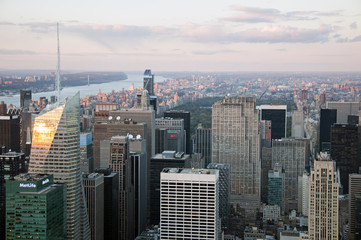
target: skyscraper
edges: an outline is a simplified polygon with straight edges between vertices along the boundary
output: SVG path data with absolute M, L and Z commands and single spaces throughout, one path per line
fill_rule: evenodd
M 85 202 L 84 193 L 80 170 L 80 150 L 79 117 L 79 91 L 76 95 L 69 99 L 62 105 L 53 105 L 49 106 L 35 118 L 30 159 L 29 173 L 50 174 L 54 174 L 54 183 L 67 183 L 67 239 L 90 239 L 90 232 L 88 219 Z
M 260 110 L 260 120 L 267 120 L 271 121 L 272 130 L 271 133 L 271 139 L 281 139 L 286 137 L 287 127 L 287 106 L 285 105 L 262 105 L 258 107 Z
M 47 239 L 62 240 L 66 238 L 66 184 L 54 184 L 52 175 L 32 174 L 22 174 L 17 176 L 12 180 L 8 180 L 6 184 L 6 197 L 7 201 L 6 212 L 6 239 L 18 239 L 19 235 L 23 239 Z
M 181 111 L 172 110 L 164 112 L 164 116 L 165 118 L 167 117 L 175 119 L 183 119 L 184 121 L 184 129 L 186 133 L 186 137 L 185 135 L 186 141 L 186 151 L 185 149 L 186 154 L 192 154 L 192 149 L 190 135 L 190 127 L 191 129 L 190 122 L 190 112 L 185 111 Z
M 358 169 L 361 165 L 361 125 L 334 124 L 331 129 L 331 156 L 334 161 L 336 161 L 338 167 L 340 171 L 340 181 L 343 188 L 343 193 L 348 194 L 349 174 L 358 172 Z
M 214 104 L 212 110 L 212 163 L 223 163 L 230 164 L 230 181 L 231 197 L 230 202 L 238 204 L 244 209 L 253 211 L 259 208 L 260 198 L 261 165 L 260 156 L 260 136 L 258 120 L 258 110 L 256 110 L 256 97 L 227 97 L 223 101 Z
M 189 169 L 165 168 L 161 173 L 161 201 L 160 199 L 161 208 L 160 219 L 161 217 L 160 230 L 161 239 L 212 239 L 216 240 L 219 239 L 220 228 L 218 203 L 219 199 L 218 183 L 219 179 L 219 171 L 214 169 Z
M 118 240 L 119 228 L 119 174 L 114 172 L 109 168 L 103 168 L 101 169 L 96 169 L 95 171 L 104 175 L 104 240 Z
M 83 174 L 83 179 L 85 195 L 87 206 L 87 210 L 89 218 L 90 229 L 91 233 L 91 239 L 104 239 L 104 178 L 103 174 L 95 173 L 88 174 Z
M 111 138 L 110 145 L 111 158 L 109 164 L 113 171 L 119 174 L 119 208 L 120 226 L 119 233 L 120 239 L 134 239 L 133 233 L 134 223 L 134 217 L 133 213 L 134 209 L 134 199 L 132 198 L 134 190 L 134 186 L 131 182 L 131 171 L 129 145 L 129 140 L 127 136 L 115 136 Z
M 280 140 L 272 140 L 272 164 L 280 163 L 283 169 L 284 173 L 284 185 L 283 192 L 285 197 L 282 201 L 281 210 L 287 212 L 294 209 L 298 208 L 297 201 L 295 205 L 294 203 L 298 198 L 298 177 L 303 175 L 305 168 L 308 163 L 310 154 L 309 143 L 309 139 L 284 139 Z
M 359 102 L 327 102 L 326 104 L 326 108 L 329 109 L 337 109 L 337 123 L 344 124 L 348 123 L 347 122 L 347 116 L 350 115 L 358 115 L 359 107 Z
M 331 143 L 331 126 L 335 123 L 337 122 L 337 110 L 335 109 L 321 109 L 320 114 L 320 132 L 319 141 L 320 151 L 330 153 Z
M 184 119 L 160 118 L 155 119 L 156 127 L 156 136 L 155 149 L 156 147 L 155 153 L 161 153 L 164 151 L 170 151 L 185 152 L 186 142 L 184 126 Z
M 31 90 L 20 90 L 20 108 L 28 109 L 29 107 L 29 105 L 32 101 L 32 94 Z
M 215 169 L 219 170 L 219 217 L 221 221 L 221 225 L 223 229 L 228 229 L 229 225 L 230 206 L 229 202 L 230 194 L 230 164 L 225 164 L 212 163 L 208 164 L 207 169 Z
M 268 177 L 268 197 L 267 201 L 269 205 L 276 205 L 281 206 L 283 197 L 283 193 L 284 175 L 282 172 L 282 167 L 280 164 L 276 164 L 274 168 L 275 169 L 269 170 Z
M 309 185 L 309 209 L 308 220 L 309 240 L 317 240 L 321 239 L 326 240 L 337 240 L 339 236 L 338 222 L 339 204 L 338 196 L 339 194 L 339 182 L 336 167 L 336 162 L 330 160 L 326 153 L 320 153 L 319 158 L 314 163 L 314 167 L 311 171 Z
M 202 126 L 198 126 L 196 130 L 195 147 L 194 152 L 198 153 L 202 154 L 201 155 L 205 160 L 205 164 L 207 167 L 210 162 L 211 164 L 212 152 L 212 130 L 207 128 L 203 128 Z
M 6 146 L 7 148 L 8 149 L 16 152 L 20 152 L 20 119 L 19 115 L 2 115 L 4 116 L 0 116 L 0 146 Z
M 361 172 L 358 174 L 354 173 L 349 175 L 349 230 L 349 239 L 359 239 L 361 236 L 360 228 L 361 222 L 358 218 L 360 218 L 361 213 L 360 209 L 357 209 L 357 204 L 360 204 L 361 196 Z
M 23 153 L 9 152 L 8 153 L 0 151 L 0 239 L 5 239 L 5 211 L 6 207 L 5 190 L 6 181 L 12 178 L 21 173 L 26 173 L 25 159 L 25 155 Z
M 189 155 L 180 154 L 173 151 L 165 151 L 161 154 L 157 154 L 151 158 L 150 173 L 150 202 L 152 203 L 150 206 L 150 224 L 154 225 L 158 225 L 160 221 L 160 176 L 163 168 L 184 168 L 189 160 Z
M 303 174 L 303 175 L 298 177 L 298 212 L 302 214 L 304 216 L 308 216 L 308 212 L 309 192 L 309 173 L 305 170 Z
M 291 136 L 295 138 L 303 138 L 304 136 L 304 115 L 302 110 L 298 111 L 292 111 L 292 131 Z
M 135 136 L 139 135 L 143 138 L 147 138 L 147 124 L 142 122 L 138 122 L 133 119 L 130 119 L 130 116 L 127 117 L 119 114 L 120 115 L 110 116 L 107 121 L 99 122 L 94 124 L 93 138 L 94 160 L 94 168 L 106 167 L 110 165 L 102 165 L 105 163 L 109 163 L 109 159 L 100 159 L 100 151 L 101 141 L 110 139 L 114 136 L 120 135 L 121 136 L 125 136 L 128 134 Z
M 148 91 L 149 95 L 154 95 L 154 75 L 152 74 L 150 69 L 146 69 L 144 73 L 143 84 L 143 88 Z

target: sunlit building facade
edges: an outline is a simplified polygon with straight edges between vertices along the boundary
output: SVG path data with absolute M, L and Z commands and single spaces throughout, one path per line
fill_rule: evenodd
M 321 153 L 319 159 L 314 162 L 314 168 L 311 170 L 309 184 L 309 209 L 308 220 L 309 240 L 316 240 L 320 239 L 324 240 L 334 240 L 338 239 L 339 235 L 338 212 L 339 214 L 339 181 L 336 166 L 336 162 L 330 160 L 326 153 Z
M 90 239 L 90 230 L 86 208 L 80 168 L 80 156 L 79 111 L 79 92 L 74 96 L 66 101 L 64 105 L 50 105 L 42 111 L 42 113 L 35 119 L 33 131 L 32 145 L 30 157 L 29 173 L 50 174 L 54 174 L 54 183 L 63 183 L 67 184 L 67 239 Z
M 231 204 L 238 204 L 247 211 L 253 211 L 259 208 L 260 201 L 261 175 L 260 146 L 260 134 L 258 118 L 258 110 L 256 110 L 256 97 L 227 97 L 223 101 L 214 104 L 212 110 L 212 162 L 217 163 L 230 164 L 230 186 L 231 196 L 230 200 Z M 251 215 L 256 216 L 253 212 Z

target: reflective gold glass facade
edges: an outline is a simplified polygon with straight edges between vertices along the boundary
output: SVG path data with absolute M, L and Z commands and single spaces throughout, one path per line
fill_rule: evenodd
M 75 96 L 66 101 L 64 105 L 51 109 L 47 108 L 35 119 L 30 160 L 29 173 L 33 173 L 54 174 L 54 182 L 67 183 L 67 239 L 90 239 L 90 232 L 87 214 L 85 206 L 84 191 L 82 184 L 80 168 L 80 151 L 79 106 L 79 92 Z

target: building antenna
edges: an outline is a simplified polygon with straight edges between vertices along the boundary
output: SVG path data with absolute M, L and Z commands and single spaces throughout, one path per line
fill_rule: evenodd
M 58 105 L 60 105 L 60 94 L 61 90 L 60 79 L 60 52 L 59 35 L 59 23 L 57 23 L 57 67 L 56 78 L 57 92 L 58 90 L 57 96 L 58 100 L 57 98 Z

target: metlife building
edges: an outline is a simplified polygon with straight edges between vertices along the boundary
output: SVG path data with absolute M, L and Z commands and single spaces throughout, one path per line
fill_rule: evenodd
M 66 184 L 54 184 L 53 175 L 41 174 L 21 174 L 6 182 L 6 239 L 55 239 L 66 239 Z

